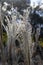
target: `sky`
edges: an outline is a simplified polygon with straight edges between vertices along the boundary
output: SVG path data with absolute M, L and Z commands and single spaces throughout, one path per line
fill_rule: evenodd
M 32 7 L 34 2 L 36 6 L 37 5 L 39 4 L 37 3 L 43 3 L 43 0 L 31 0 L 31 3 Z

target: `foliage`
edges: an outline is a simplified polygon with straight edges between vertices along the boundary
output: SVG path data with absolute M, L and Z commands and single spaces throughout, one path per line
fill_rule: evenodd
M 38 7 L 40 6 L 36 6 L 36 7 L 32 9 L 30 14 L 31 24 L 33 23 L 36 24 L 41 23 L 39 24 L 43 23 L 43 17 L 42 17 L 37 13 L 35 12 L 43 11 Z M 42 12 L 42 14 L 43 14 L 43 13 Z

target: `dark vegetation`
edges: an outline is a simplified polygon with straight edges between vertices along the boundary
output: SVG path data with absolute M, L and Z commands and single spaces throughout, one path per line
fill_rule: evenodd
M 2 31 L 3 29 L 2 33 L 3 31 L 2 36 L 2 41 L 4 46 L 6 46 L 7 39 L 7 35 L 6 31 L 2 25 Z
M 32 26 L 32 33 L 34 32 L 33 36 L 32 36 L 32 41 L 34 41 L 35 42 L 35 34 L 36 34 L 36 29 L 40 26 L 38 26 L 40 24 L 40 25 L 43 25 L 43 17 L 41 17 L 39 14 L 36 13 L 36 11 L 40 11 L 39 7 L 37 6 L 36 8 L 35 7 L 33 13 L 32 12 L 30 13 L 30 19 L 31 19 L 31 22 L 30 22 Z M 40 41 L 40 44 L 43 47 L 43 27 L 42 26 L 40 31 L 40 35 L 38 40 Z M 32 10 L 31 10 L 32 11 Z M 42 11 L 42 10 L 41 10 Z

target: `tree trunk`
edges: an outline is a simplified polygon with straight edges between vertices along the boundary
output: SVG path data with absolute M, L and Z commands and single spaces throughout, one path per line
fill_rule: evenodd
M 2 41 L 2 29 L 1 20 L 2 22 L 1 13 L 1 3 L 0 6 L 0 45 L 1 55 L 2 65 L 5 65 L 5 59 L 4 48 Z

